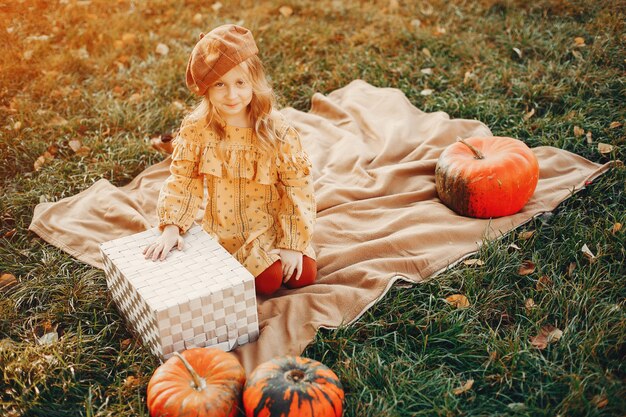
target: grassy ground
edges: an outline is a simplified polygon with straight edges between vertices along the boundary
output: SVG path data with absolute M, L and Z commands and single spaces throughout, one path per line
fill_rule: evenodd
M 163 157 L 150 148 L 147 139 L 176 129 L 184 112 L 195 103 L 182 82 L 186 60 L 198 33 L 222 23 L 240 21 L 253 30 L 282 104 L 306 110 L 313 92 L 327 93 L 359 77 L 374 85 L 399 87 L 416 106 L 427 111 L 447 111 L 452 117 L 475 118 L 487 123 L 495 134 L 518 137 L 531 146 L 550 145 L 566 149 L 600 163 L 625 158 L 625 5 L 616 1 L 517 0 L 445 1 L 224 1 L 220 10 L 210 1 L 59 0 L 0 1 L 0 273 L 12 273 L 18 282 L 0 288 L 0 414 L 7 416 L 146 416 L 145 388 L 158 362 L 132 338 L 107 295 L 103 272 L 81 264 L 27 231 L 35 204 L 74 195 L 103 177 L 120 186 Z M 530 237 L 516 233 L 484 246 L 479 255 L 484 265 L 460 266 L 421 286 L 394 289 L 354 326 L 320 333 L 304 354 L 324 362 L 338 373 L 345 386 L 347 416 L 489 415 L 590 416 L 626 415 L 625 362 L 626 345 L 625 234 L 617 225 L 626 223 L 625 168 L 617 167 L 560 206 L 553 215 L 540 217 L 523 229 L 536 232 Z M 531 343 L 546 324 L 562 330 L 562 337 L 541 350 Z M 454 293 L 468 296 L 468 308 L 454 308 L 443 300 Z M 523 276 L 518 267 L 530 260 L 536 269 Z M 285 4 L 294 12 L 287 18 L 278 11 Z M 585 243 L 595 256 L 592 260 L 580 251 Z M 170 48 L 166 55 L 155 52 L 161 42 Z M 598 143 L 613 146 L 601 154 Z

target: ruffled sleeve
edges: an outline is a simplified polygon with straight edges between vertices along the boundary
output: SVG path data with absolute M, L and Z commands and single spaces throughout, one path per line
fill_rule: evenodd
M 277 247 L 304 252 L 311 242 L 314 228 L 316 213 L 316 207 L 313 182 L 311 175 L 311 163 L 301 144 L 300 137 L 295 129 L 289 126 L 284 134 L 277 159 L 279 181 L 284 190 L 281 200 L 281 208 L 279 219 L 282 233 L 279 237 Z
M 175 225 L 179 227 L 181 233 L 185 233 L 192 225 L 198 210 L 202 202 L 204 193 L 203 186 L 203 178 L 199 171 L 200 156 L 205 145 L 195 123 L 185 120 L 182 124 L 178 135 L 174 142 L 174 146 L 170 168 L 170 175 L 162 186 L 157 205 L 157 213 L 159 221 L 159 229 L 163 230 L 166 225 Z

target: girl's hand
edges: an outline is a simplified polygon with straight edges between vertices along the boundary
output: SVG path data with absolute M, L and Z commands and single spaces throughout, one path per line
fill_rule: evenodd
M 283 283 L 289 281 L 294 273 L 295 272 L 294 280 L 299 280 L 302 273 L 303 265 L 303 255 L 301 252 L 287 249 L 273 249 L 270 253 L 279 255 L 282 265 L 283 279 Z
M 152 258 L 152 261 L 159 259 L 163 261 L 172 248 L 176 246 L 178 250 L 182 250 L 184 242 L 180 234 L 178 226 L 174 225 L 167 225 L 160 236 L 148 247 L 144 248 L 143 253 L 146 259 Z

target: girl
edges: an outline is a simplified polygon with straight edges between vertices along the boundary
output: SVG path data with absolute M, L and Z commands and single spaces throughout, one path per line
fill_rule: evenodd
M 255 276 L 256 292 L 267 296 L 276 291 L 283 282 L 291 289 L 314 283 L 316 276 L 316 264 L 311 243 L 316 211 L 310 161 L 302 148 L 298 134 L 274 108 L 274 97 L 257 54 L 258 50 L 250 30 L 236 25 L 223 25 L 200 37 L 190 56 L 186 74 L 187 87 L 194 93 L 203 97 L 199 106 L 184 119 L 174 145 L 169 177 L 161 189 L 157 209 L 161 236 L 143 251 L 146 259 L 163 260 L 174 246 L 181 250 L 183 241 L 181 237 L 191 226 L 206 190 L 208 198 L 202 228 L 210 234 Z

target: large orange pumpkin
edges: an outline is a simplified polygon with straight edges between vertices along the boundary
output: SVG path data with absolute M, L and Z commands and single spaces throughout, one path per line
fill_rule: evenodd
M 499 217 L 514 214 L 521 210 L 534 193 L 539 177 L 539 167 L 537 159 L 530 149 L 522 141 L 507 137 L 474 137 L 462 139 L 446 148 L 440 156 L 437 163 L 435 173 L 437 193 L 444 204 L 459 214 L 470 217 L 483 218 Z
M 147 390 L 147 403 L 151 417 L 233 417 L 237 415 L 241 393 L 245 379 L 245 371 L 234 355 L 215 348 L 194 348 L 185 351 L 181 354 L 176 353 L 156 370 L 149 382 Z
M 335 373 L 320 362 L 311 359 L 295 356 L 285 356 L 273 359 L 260 365 L 251 373 L 246 382 L 244 389 L 243 400 L 246 417 L 340 417 L 343 412 L 344 391 L 340 381 Z

